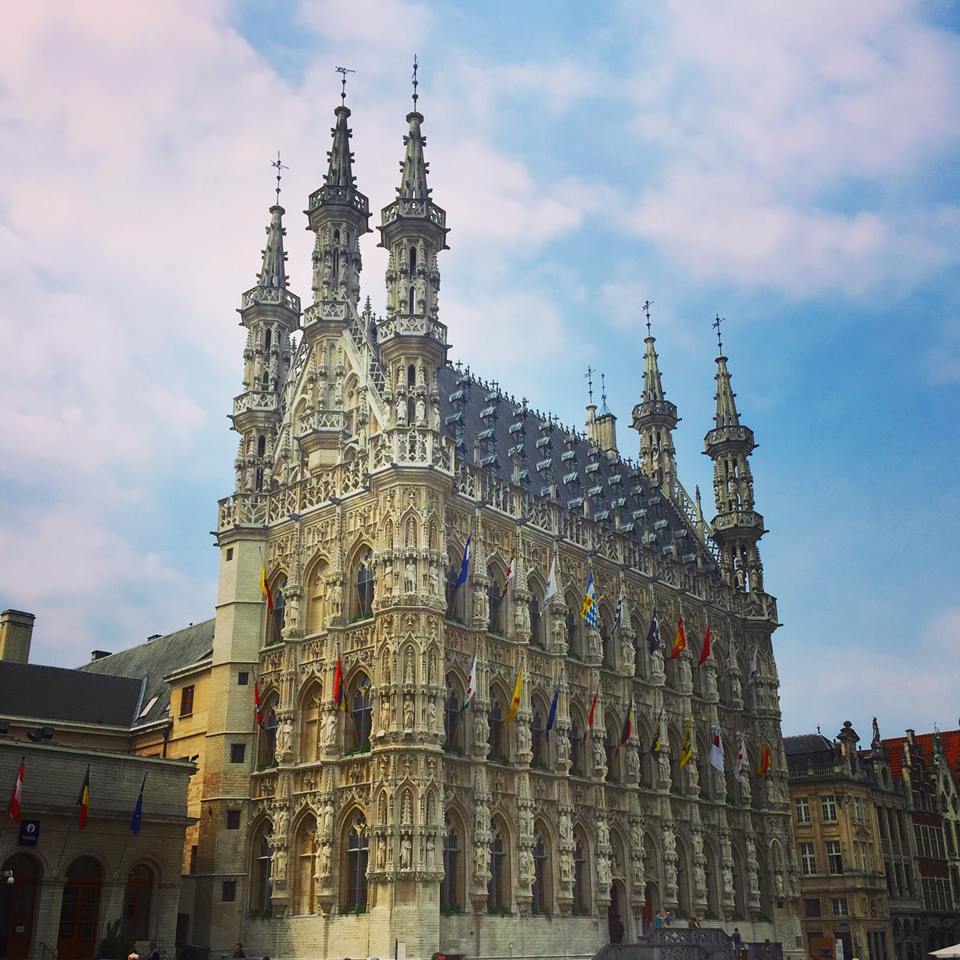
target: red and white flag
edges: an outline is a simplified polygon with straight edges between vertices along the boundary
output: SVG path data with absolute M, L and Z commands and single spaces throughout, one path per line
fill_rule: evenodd
M 509 585 L 513 581 L 516 564 L 515 558 L 512 557 L 508 566 L 506 573 L 505 586 Z
M 724 771 L 724 756 L 721 736 L 719 728 L 715 728 L 713 733 L 711 749 L 709 755 L 709 763 L 722 774 Z
M 10 818 L 19 824 L 21 817 L 21 804 L 24 774 L 24 759 L 21 758 L 16 780 L 10 799 L 8 807 L 8 813 Z
M 264 724 L 264 715 L 258 682 L 256 679 L 254 685 L 254 695 L 255 719 L 258 727 L 262 728 Z
M 749 762 L 743 737 L 741 736 L 738 741 L 738 747 L 737 768 L 736 772 L 738 777 L 742 778 L 747 774 Z

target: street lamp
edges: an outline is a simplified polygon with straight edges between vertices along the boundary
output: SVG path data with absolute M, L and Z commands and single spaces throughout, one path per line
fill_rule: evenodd
M 15 882 L 15 878 L 13 870 L 9 869 L 2 872 L 2 876 L 5 882 L 9 886 L 13 886 Z

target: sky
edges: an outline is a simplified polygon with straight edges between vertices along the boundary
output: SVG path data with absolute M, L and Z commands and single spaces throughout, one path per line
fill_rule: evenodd
M 866 738 L 875 714 L 884 735 L 958 725 L 960 424 L 960 16 L 950 4 L 883 0 L 854 5 L 829 2 L 468 3 L 385 0 L 133 4 L 23 3 L 9 9 L 0 45 L 0 605 L 36 613 L 32 661 L 77 666 L 95 649 L 119 650 L 213 614 L 217 568 L 212 536 L 218 499 L 233 491 L 236 441 L 225 416 L 241 386 L 243 335 L 234 309 L 255 280 L 274 183 L 270 161 L 282 150 L 290 283 L 308 304 L 310 242 L 302 209 L 325 172 L 341 65 L 352 68 L 348 88 L 358 184 L 376 212 L 395 196 L 415 52 L 434 200 L 448 211 L 450 250 L 441 257 L 440 309 L 457 359 L 570 425 L 583 427 L 587 365 L 604 372 L 622 454 L 638 453 L 629 413 L 642 392 L 643 302 L 649 298 L 665 391 L 683 417 L 675 436 L 681 481 L 712 504 L 710 461 L 701 452 L 714 407 L 714 316 L 720 313 L 740 413 L 761 444 L 752 458 L 758 507 L 769 531 L 761 543 L 767 589 L 778 597 L 782 626 L 775 635 L 785 733 L 834 732 L 849 718 Z M 363 292 L 383 311 L 385 260 L 373 234 L 364 239 Z

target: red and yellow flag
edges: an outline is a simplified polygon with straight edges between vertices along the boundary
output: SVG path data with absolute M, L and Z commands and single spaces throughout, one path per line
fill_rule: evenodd
M 258 682 L 255 678 L 254 687 L 254 695 L 255 719 L 258 727 L 262 728 L 264 721 L 264 713 L 262 708 L 262 704 Z
M 267 581 L 267 573 L 265 563 L 261 563 L 261 587 L 264 598 L 268 608 L 268 613 L 272 613 L 274 609 L 274 605 L 273 596 Z
M 519 669 L 512 699 L 509 707 L 504 718 L 504 722 L 510 722 L 515 720 L 520 707 L 524 681 L 524 671 L 522 665 Z
M 762 745 L 757 770 L 757 775 L 761 776 L 765 774 L 769 771 L 771 764 L 771 750 L 768 742 L 765 741 Z
M 676 659 L 679 655 L 687 646 L 687 642 L 682 613 L 678 620 L 673 642 L 673 645 L 670 656 L 671 659 Z
M 87 826 L 89 808 L 90 792 L 90 768 L 88 764 L 78 800 L 78 825 L 79 829 L 83 829 Z

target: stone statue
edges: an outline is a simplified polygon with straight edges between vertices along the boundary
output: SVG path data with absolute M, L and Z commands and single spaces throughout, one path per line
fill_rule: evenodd
M 572 844 L 573 840 L 573 833 L 571 819 L 568 813 L 564 812 L 560 815 L 559 831 L 562 843 Z
M 568 734 L 562 731 L 557 735 L 557 743 L 558 763 L 562 766 L 568 765 L 570 761 L 570 742 Z
M 418 426 L 424 426 L 426 422 L 426 410 L 424 398 L 421 396 L 417 398 L 416 407 L 416 418 Z
M 396 409 L 396 420 L 399 425 L 406 425 L 406 404 L 405 399 L 402 395 L 397 398 Z
M 428 871 L 433 871 L 435 868 L 435 841 L 433 837 L 429 836 L 426 842 L 426 867 Z
M 408 697 L 404 699 L 403 712 L 404 731 L 408 732 L 412 732 L 414 728 L 415 718 L 415 710 L 412 698 Z
M 440 593 L 439 575 L 436 567 L 431 566 L 429 572 L 429 580 L 431 596 L 438 597 Z
M 274 881 L 281 882 L 286 879 L 287 863 L 287 854 L 285 846 L 278 846 L 273 852 L 271 870 L 271 876 Z
M 606 892 L 609 888 L 612 879 L 609 858 L 604 855 L 600 855 L 597 859 L 597 867 L 598 883 L 602 892 Z
M 633 783 L 638 781 L 639 777 L 639 757 L 637 751 L 628 746 L 626 753 L 626 777 L 629 782 Z
M 488 857 L 489 853 L 487 845 L 480 841 L 475 842 L 474 862 L 475 866 L 475 876 L 485 881 L 488 871 Z
M 377 869 L 381 871 L 385 869 L 386 863 L 386 853 L 387 841 L 385 837 L 378 837 L 377 856 Z
M 437 719 L 437 707 L 435 701 L 431 699 L 428 703 L 427 709 L 428 719 L 428 726 L 430 730 L 435 730 Z
M 417 592 L 417 585 L 416 566 L 413 560 L 408 559 L 405 566 L 404 585 L 405 592 L 409 594 Z
M 519 875 L 521 883 L 528 882 L 530 875 L 530 854 L 528 849 L 524 847 L 520 850 L 519 865 Z
M 320 847 L 319 858 L 318 875 L 322 878 L 330 876 L 331 852 L 331 845 L 328 840 Z
M 326 744 L 332 744 L 335 742 L 337 729 L 337 716 L 335 711 L 331 711 L 327 716 L 325 724 L 325 731 L 324 740 Z
M 518 754 L 525 754 L 530 753 L 531 749 L 531 735 L 529 727 L 526 723 L 521 721 L 517 726 L 517 732 Z
M 412 866 L 412 842 L 410 837 L 406 835 L 402 837 L 400 844 L 400 869 L 404 871 L 409 871 Z

